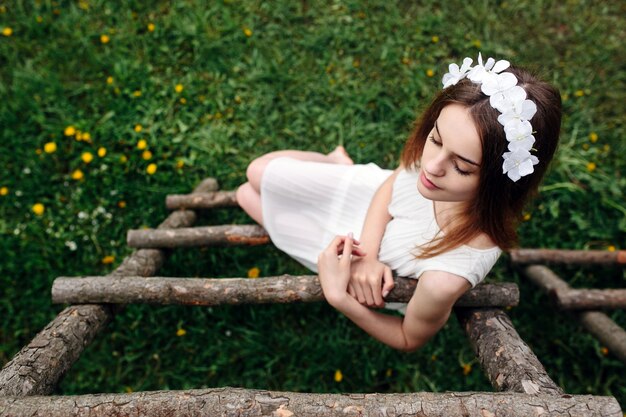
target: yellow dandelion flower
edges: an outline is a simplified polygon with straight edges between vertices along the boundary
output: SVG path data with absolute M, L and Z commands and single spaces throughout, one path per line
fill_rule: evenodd
M 436 36 L 432 36 L 431 41 L 434 43 L 438 43 L 440 39 L 439 38 L 439 37 L 435 35 Z
M 142 158 L 145 160 L 150 160 L 152 157 L 152 152 L 148 150 L 145 150 L 142 154 Z
M 41 155 L 43 151 L 41 150 L 43 149 L 37 148 L 35 151 L 35 152 L 37 155 Z
M 598 138 L 598 136 L 596 132 L 591 132 L 589 135 L 589 140 L 593 143 L 597 142 Z
M 472 41 L 473 46 L 474 46 L 479 49 L 481 48 L 481 41 L 477 39 L 476 39 Z
M 9 191 L 8 187 L 4 186 L 0 188 L 0 196 L 5 196 L 7 195 Z
M 126 163 L 128 160 L 127 156 L 125 155 L 121 155 L 119 159 L 120 163 Z
M 53 153 L 57 150 L 57 146 L 55 142 L 49 142 L 44 145 L 44 151 L 49 154 Z
M 254 279 L 259 277 L 260 271 L 261 270 L 257 267 L 252 267 L 254 268 L 249 269 L 247 273 L 248 278 Z
M 611 149 L 609 144 L 605 144 L 603 148 L 604 152 L 608 153 L 610 150 Z
M 524 213 L 523 216 L 523 220 L 525 221 L 529 221 L 531 218 L 532 217 L 530 213 Z
M 35 215 L 39 216 L 43 215 L 44 211 L 45 211 L 45 207 L 44 205 L 40 203 L 37 203 L 32 206 L 32 210 Z
M 140 97 L 142 94 L 143 93 L 139 90 L 136 90 L 132 93 L 133 97 Z
M 2 35 L 8 37 L 12 35 L 13 33 L 13 32 L 12 28 L 8 27 L 4 27 L 2 31 Z
M 385 375 L 387 376 L 385 377 L 391 377 L 393 373 L 393 370 L 390 368 L 389 367 L 386 371 Z
M 71 175 L 71 178 L 75 180 L 79 180 L 83 179 L 84 175 L 82 171 L 79 169 L 77 169 L 73 171 Z
M 67 126 L 64 130 L 64 135 L 67 136 L 73 136 L 76 134 L 76 130 L 74 126 L 70 125 L 71 126 Z
M 102 158 L 102 157 L 106 156 L 107 152 L 106 148 L 102 147 L 100 147 L 97 152 L 98 156 Z
M 181 328 L 179 328 L 176 333 L 177 336 L 180 337 L 185 336 L 187 332 L 186 331 L 185 329 Z
M 221 119 L 223 116 L 221 112 L 217 112 L 214 117 L 217 119 Z
M 182 159 L 178 159 L 180 160 L 177 160 L 176 164 L 176 168 L 178 169 L 182 169 L 184 166 L 184 161 Z
M 154 32 L 155 28 L 155 24 L 151 22 L 152 23 L 148 23 L 147 28 L 148 31 L 150 32 Z
M 93 159 L 93 154 L 90 152 L 84 152 L 81 156 L 82 161 L 87 164 L 89 164 Z
M 251 29 L 250 29 L 246 27 L 246 28 L 243 29 L 243 31 L 246 37 L 250 37 L 252 36 L 252 32 Z
M 360 64 L 360 59 L 354 59 L 352 63 L 353 67 L 356 68 L 360 67 L 361 63 Z
M 6 6 L 2 5 L 0 5 L 0 13 L 4 14 L 5 12 L 6 14 Z
M 433 77 L 435 74 L 434 70 L 430 69 L 429 68 L 426 72 L 426 75 L 429 77 Z
M 117 203 L 117 204 L 119 208 L 125 208 L 127 204 L 124 200 L 122 200 Z
M 110 42 L 110 37 L 108 35 L 104 34 L 103 33 L 100 37 L 100 40 L 102 44 L 106 44 Z
M 343 375 L 341 371 L 339 369 L 335 371 L 334 376 L 334 381 L 337 382 L 341 382 L 343 379 Z
M 578 90 L 573 94 L 577 97 L 582 97 L 584 95 L 584 91 L 582 90 Z
M 463 367 L 463 373 L 464 375 L 468 375 L 472 370 L 472 365 L 470 364 L 464 364 Z
M 603 356 L 607 356 L 609 352 L 608 348 L 607 348 L 603 346 L 603 347 L 600 348 L 600 352 L 601 352 Z
M 237 94 L 234 98 L 235 103 L 240 104 L 242 101 L 241 97 L 238 95 Z
M 106 80 L 106 82 L 109 86 L 110 85 L 114 83 L 114 78 L 112 76 L 108 76 Z
M 401 61 L 402 61 L 403 66 L 404 65 L 406 65 L 410 64 L 411 61 L 410 60 L 408 57 L 404 56 Z
M 81 8 L 83 10 L 87 10 L 89 9 L 89 5 L 87 1 L 85 0 L 80 0 L 78 3 L 79 8 Z
M 177 93 L 181 93 L 184 89 L 184 86 L 181 84 L 177 84 L 174 89 Z
M 595 163 L 593 162 L 589 162 L 586 167 L 589 172 L 593 172 L 597 167 Z
M 183 98 L 180 98 L 179 102 L 182 104 L 186 104 L 187 101 L 186 98 L 182 97 Z
M 589 150 L 590 146 L 588 143 L 584 143 L 583 145 L 582 143 L 582 148 L 585 150 Z
M 89 142 L 91 142 L 91 136 L 89 132 L 83 132 L 82 135 L 82 140 Z
M 435 361 L 437 360 L 437 356 L 436 354 L 432 354 L 431 357 L 431 361 Z
M 126 386 L 125 388 L 125 392 L 127 393 L 131 393 L 133 392 L 133 388 L 129 386 Z
M 115 261 L 115 257 L 111 255 L 108 255 L 103 258 L 101 262 L 103 263 L 101 264 L 110 264 L 114 262 Z
M 616 251 L 616 247 L 613 245 L 609 245 L 607 248 L 608 251 L 612 252 Z
M 136 146 L 139 150 L 143 150 L 146 149 L 147 145 L 147 141 L 144 139 L 142 139 L 138 141 Z
M 146 171 L 149 175 L 153 175 L 157 170 L 157 165 L 154 163 L 152 163 L 147 166 Z
M 143 129 L 142 125 L 140 124 L 136 124 L 134 127 L 134 131 L 138 133 L 142 131 Z
M 38 23 L 42 23 L 43 21 L 43 20 L 42 16 L 36 16 L 36 22 Z

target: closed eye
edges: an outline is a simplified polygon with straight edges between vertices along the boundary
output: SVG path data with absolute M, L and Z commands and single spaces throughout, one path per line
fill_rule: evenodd
M 460 169 L 458 165 L 455 160 L 453 165 L 456 172 L 460 174 L 460 175 L 467 176 L 471 174 L 471 172 L 465 171 Z M 432 135 L 427 138 L 431 141 L 431 142 L 437 146 L 442 146 L 442 143 L 436 140 L 433 135 Z

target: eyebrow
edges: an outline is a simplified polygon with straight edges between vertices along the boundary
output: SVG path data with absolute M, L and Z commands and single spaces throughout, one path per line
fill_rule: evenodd
M 452 154 L 465 162 L 475 166 L 480 166 L 479 164 L 469 159 L 455 153 Z M 437 125 L 437 121 L 434 122 L 435 129 L 440 139 L 443 141 L 442 137 L 440 133 Z

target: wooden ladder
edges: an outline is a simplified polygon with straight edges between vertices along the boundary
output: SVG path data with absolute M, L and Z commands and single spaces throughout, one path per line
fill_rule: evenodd
M 516 331 L 504 308 L 519 304 L 518 286 L 510 283 L 481 284 L 466 293 L 456 304 L 454 310 L 465 331 L 487 377 L 497 392 L 465 392 L 389 394 L 324 394 L 283 392 L 225 387 L 206 389 L 64 396 L 50 396 L 61 378 L 78 359 L 85 348 L 126 303 L 210 305 L 253 303 L 321 302 L 324 298 L 316 276 L 287 276 L 258 279 L 165 278 L 154 276 L 165 261 L 165 248 L 188 246 L 267 244 L 270 237 L 258 226 L 231 225 L 192 228 L 197 216 L 193 210 L 237 205 L 234 192 L 218 190 L 217 181 L 208 177 L 188 195 L 168 196 L 166 206 L 174 211 L 155 229 L 128 231 L 128 244 L 137 249 L 112 272 L 104 277 L 58 277 L 53 284 L 53 302 L 70 304 L 7 363 L 0 372 L 0 416 L 80 416 L 139 415 L 162 416 L 220 415 L 237 416 L 361 415 L 384 416 L 406 415 L 427 416 L 602 416 L 623 417 L 622 411 L 614 396 L 568 395 L 550 378 L 536 356 Z M 415 287 L 416 280 L 396 278 L 396 286 L 386 301 L 408 302 Z M 534 266 L 525 269 L 532 275 Z

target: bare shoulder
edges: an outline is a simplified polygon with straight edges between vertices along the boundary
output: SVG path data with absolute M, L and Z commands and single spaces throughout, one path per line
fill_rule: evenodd
M 416 291 L 420 291 L 441 302 L 449 302 L 453 304 L 461 295 L 472 287 L 468 280 L 458 275 L 448 272 L 436 271 L 425 271 L 420 277 L 418 281 Z
M 496 246 L 495 242 L 485 233 L 482 233 L 477 236 L 468 242 L 466 245 L 472 248 L 479 249 L 490 249 Z

